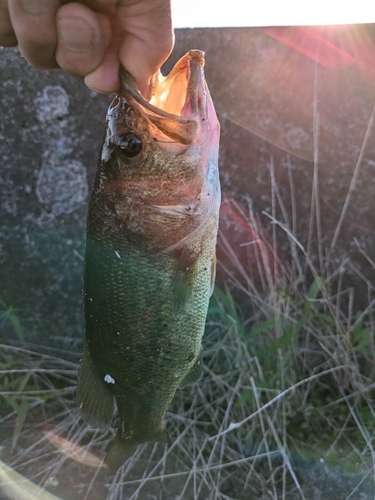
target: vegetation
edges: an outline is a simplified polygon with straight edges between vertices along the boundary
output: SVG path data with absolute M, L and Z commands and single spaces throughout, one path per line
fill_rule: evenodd
M 371 305 L 365 311 L 344 315 L 342 305 L 343 293 L 331 292 L 329 279 L 316 276 L 309 288 L 288 286 L 282 280 L 267 294 L 251 294 L 253 308 L 246 314 L 235 301 L 229 287 L 216 288 L 211 302 L 204 344 L 204 375 L 198 383 L 179 390 L 167 418 L 167 425 L 173 445 L 144 444 L 113 478 L 108 478 L 100 462 L 114 430 L 103 433 L 89 428 L 79 419 L 74 396 L 77 365 L 52 356 L 34 353 L 24 344 L 22 328 L 14 310 L 2 304 L 2 322 L 11 322 L 18 334 L 20 346 L 3 345 L 1 351 L 1 397 L 4 401 L 2 422 L 12 422 L 13 430 L 10 442 L 4 441 L 8 450 L 7 461 L 37 483 L 48 487 L 64 498 L 64 488 L 60 491 L 58 486 L 70 484 L 69 498 L 91 498 L 93 484 L 100 499 L 142 499 L 157 492 L 158 498 L 208 499 L 283 498 L 307 498 L 311 485 L 303 473 L 307 463 L 338 471 L 345 477 L 356 478 L 356 484 L 374 481 L 375 454 L 372 441 L 375 429 L 374 378 L 374 323 Z M 74 464 L 74 480 L 67 480 Z M 353 485 L 346 492 L 341 498 L 349 498 Z
M 311 257 L 311 235 L 305 247 L 296 237 L 296 215 L 288 216 L 276 186 L 272 185 L 274 205 L 278 202 L 281 215 L 268 214 L 274 228 L 271 246 L 275 246 L 279 232 L 289 243 L 290 261 L 288 267 L 275 256 L 275 261 L 259 258 L 260 285 L 241 269 L 242 280 L 228 273 L 228 284 L 215 288 L 209 311 L 203 351 L 204 373 L 199 383 L 178 390 L 167 416 L 166 425 L 171 437 L 171 444 L 150 443 L 140 446 L 114 477 L 108 476 L 102 462 L 108 443 L 114 436 L 114 429 L 103 432 L 89 427 L 80 419 L 75 394 L 78 364 L 63 359 L 44 349 L 44 354 L 36 352 L 27 345 L 17 311 L 0 302 L 0 328 L 12 327 L 19 340 L 0 346 L 0 437 L 3 444 L 2 459 L 21 474 L 63 499 L 118 500 L 169 499 L 200 500 L 297 499 L 334 498 L 338 500 L 373 497 L 375 480 L 375 327 L 373 285 L 368 282 L 368 301 L 361 311 L 354 310 L 354 290 L 342 288 L 345 263 L 340 263 L 333 268 L 332 257 L 341 226 L 346 202 L 325 260 L 319 224 L 319 197 L 314 183 L 311 223 L 317 234 L 318 258 Z M 240 306 L 236 298 L 240 290 L 248 307 Z M 255 216 L 251 211 L 246 223 L 254 227 Z
M 72 393 L 74 388 L 68 386 L 74 384 L 76 373 L 76 367 L 69 369 L 68 362 L 30 350 L 24 340 L 24 332 L 17 311 L 0 300 L 0 335 L 8 326 L 12 327 L 18 341 L 14 342 L 0 343 L 0 440 L 11 437 L 7 448 L 10 455 L 14 453 L 25 426 L 27 418 L 31 412 L 33 418 L 36 408 L 44 407 L 45 403 L 49 401 L 55 401 L 57 397 L 62 397 Z M 8 443 L 8 439 L 3 442 Z

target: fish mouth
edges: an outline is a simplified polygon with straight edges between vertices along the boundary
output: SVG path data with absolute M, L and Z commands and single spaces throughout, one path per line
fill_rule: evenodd
M 191 50 L 178 61 L 168 76 L 164 77 L 159 71 L 152 79 L 152 92 L 150 101 L 146 100 L 139 91 L 135 81 L 128 71 L 121 67 L 120 71 L 121 93 L 124 97 L 130 96 L 134 103 L 157 131 L 176 142 L 185 145 L 189 145 L 194 141 L 201 123 L 205 121 L 208 117 L 206 97 L 207 92 L 204 74 L 204 53 L 199 50 Z

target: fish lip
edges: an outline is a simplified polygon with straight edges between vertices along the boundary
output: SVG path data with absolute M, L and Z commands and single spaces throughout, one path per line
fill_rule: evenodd
M 120 73 L 121 89 L 120 96 L 126 99 L 130 97 L 145 116 L 164 133 L 168 135 L 173 139 L 184 144 L 191 144 L 195 137 L 200 121 L 206 119 L 207 115 L 205 95 L 206 85 L 203 71 L 204 63 L 204 52 L 196 49 L 191 50 L 177 62 L 172 70 L 167 77 L 162 77 L 159 73 L 153 76 L 153 95 L 155 95 L 163 89 L 170 93 L 175 79 L 183 71 L 186 75 L 185 97 L 181 109 L 180 115 L 168 112 L 146 100 L 140 92 L 133 77 L 124 67 L 120 66 Z M 171 82 L 169 86 L 167 82 Z

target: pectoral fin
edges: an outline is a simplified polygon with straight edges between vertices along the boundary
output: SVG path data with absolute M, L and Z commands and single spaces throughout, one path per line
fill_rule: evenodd
M 200 378 L 202 374 L 203 369 L 202 360 L 202 351 L 200 351 L 193 366 L 182 381 L 180 385 L 180 387 L 184 387 L 190 384 L 197 382 Z
M 183 252 L 178 262 L 173 285 L 173 300 L 172 311 L 173 317 L 176 321 L 180 317 L 181 313 L 188 310 L 192 305 L 192 294 L 196 271 L 196 263 L 199 255 L 199 251 L 195 252 L 186 248 Z
M 211 263 L 211 270 L 210 289 L 210 298 L 212 295 L 214 290 L 216 275 L 216 263 L 217 265 L 216 253 L 215 253 Z
M 90 354 L 86 345 L 85 346 L 78 374 L 77 394 L 81 415 L 84 420 L 92 426 L 104 429 L 107 429 L 111 423 L 114 410 L 114 398 L 104 381 L 99 376 L 96 371 Z

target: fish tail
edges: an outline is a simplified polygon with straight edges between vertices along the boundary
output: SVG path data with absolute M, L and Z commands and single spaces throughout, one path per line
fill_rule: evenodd
M 132 438 L 124 439 L 119 431 L 111 443 L 107 452 L 104 463 L 108 468 L 108 470 L 114 474 L 129 457 L 132 456 L 139 444 L 141 444 L 147 441 L 155 441 L 167 443 L 170 443 L 170 439 L 166 431 L 162 429 L 147 440 L 146 439 Z
M 118 433 L 111 443 L 108 450 L 105 458 L 104 463 L 108 468 L 110 472 L 115 473 L 121 466 L 126 460 L 132 456 L 140 442 L 131 438 L 126 440 Z

